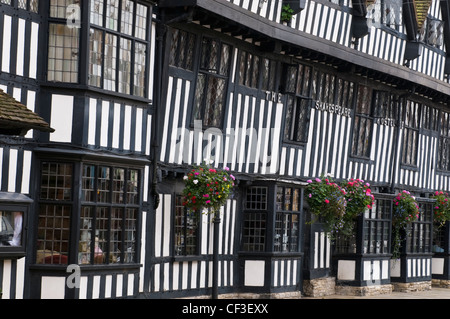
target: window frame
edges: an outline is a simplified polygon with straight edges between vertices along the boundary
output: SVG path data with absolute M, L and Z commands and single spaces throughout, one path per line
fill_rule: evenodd
M 351 157 L 360 159 L 365 160 L 370 160 L 372 146 L 373 140 L 373 131 L 374 125 L 373 106 L 374 98 L 373 100 L 374 89 L 368 85 L 358 84 L 354 91 L 354 95 L 355 101 L 353 106 L 354 110 L 351 138 L 350 153 Z M 357 147 L 355 153 L 355 145 L 361 145 L 361 137 L 360 133 L 361 125 L 361 119 L 364 119 L 366 124 L 364 130 L 365 134 L 367 131 L 367 122 L 369 122 L 369 132 L 363 136 L 367 136 L 368 141 L 367 146 L 363 148 L 362 152 L 359 152 Z M 363 88 L 367 88 L 368 92 L 368 96 L 370 100 L 367 104 L 368 109 L 366 113 L 362 113 L 360 110 L 360 90 Z M 358 128 L 356 121 L 358 117 Z
M 142 209 L 143 167 L 138 163 L 127 162 L 103 161 L 88 160 L 84 161 L 76 161 L 60 158 L 41 157 L 37 164 L 37 183 L 38 187 L 37 206 L 45 205 L 62 206 L 70 208 L 70 212 L 68 216 L 67 243 L 67 261 L 61 262 L 61 257 L 54 262 L 46 263 L 40 261 L 46 257 L 58 255 L 51 252 L 48 254 L 44 251 L 39 252 L 39 233 L 40 229 L 39 222 L 39 213 L 35 217 L 36 232 L 34 240 L 38 243 L 34 246 L 33 259 L 34 264 L 47 267 L 66 266 L 71 263 L 75 263 L 83 267 L 89 266 L 98 267 L 123 267 L 126 265 L 135 265 L 139 262 L 140 256 L 139 252 L 140 246 L 142 216 Z M 122 224 L 120 228 L 123 239 L 121 243 L 128 242 L 125 236 L 129 230 L 129 220 L 125 216 L 129 209 L 134 209 L 134 222 L 132 230 L 134 243 L 133 260 L 128 262 L 124 261 L 122 257 L 119 262 L 113 263 L 106 259 L 105 263 L 99 264 L 93 263 L 94 253 L 89 263 L 79 263 L 80 244 L 82 211 L 82 207 L 106 207 L 111 210 L 118 205 L 122 215 Z M 91 202 L 82 200 L 83 184 L 82 186 L 83 166 L 87 165 L 107 166 L 113 168 L 124 168 L 137 171 L 137 184 L 136 202 L 132 205 L 112 203 L 113 182 L 111 176 L 110 187 L 111 196 L 108 203 Z M 43 182 L 43 177 L 42 166 L 47 163 L 63 165 L 67 165 L 71 167 L 71 181 L 70 196 L 64 200 L 41 198 L 41 194 Z M 111 242 L 110 235 L 110 228 L 107 229 L 107 242 L 109 246 Z M 124 196 L 128 195 L 126 191 L 127 186 L 125 177 L 123 185 L 124 189 Z M 96 245 L 92 240 L 91 249 Z M 79 198 L 74 197 L 76 194 L 80 194 Z M 94 179 L 97 179 L 97 175 L 94 175 Z M 126 254 L 120 252 L 121 256 Z M 110 222 L 108 216 L 108 225 Z M 94 231 L 93 227 L 90 231 Z
M 71 257 L 71 235 L 70 231 L 73 226 L 73 221 L 72 217 L 74 209 L 74 189 L 75 163 L 70 161 L 63 161 L 47 159 L 43 159 L 39 164 L 38 185 L 39 189 L 37 197 L 37 207 L 38 212 L 36 215 L 36 234 L 35 238 L 36 244 L 34 254 L 34 260 L 36 264 L 49 266 L 52 265 L 68 265 Z M 54 197 L 52 198 L 46 197 L 42 197 L 44 178 L 44 164 L 55 165 L 67 165 L 66 168 L 70 166 L 71 172 L 70 189 L 67 187 L 61 189 L 63 192 L 63 198 L 59 199 Z M 41 215 L 41 209 L 45 208 L 47 209 L 53 207 L 53 209 L 61 208 L 61 214 L 60 218 L 61 224 L 64 219 L 64 208 L 68 208 L 69 212 L 68 219 L 69 219 L 68 234 L 63 233 L 64 228 L 61 225 L 61 231 L 59 243 L 60 249 L 63 245 L 65 237 L 67 241 L 67 251 L 54 250 L 56 240 L 53 235 L 51 240 L 47 240 L 47 235 L 46 231 L 47 227 L 40 228 L 40 221 L 42 217 L 45 222 L 46 227 L 48 218 L 52 217 L 49 214 Z M 49 171 L 48 180 L 48 192 L 53 189 L 50 184 L 51 179 L 57 180 L 57 176 L 51 175 Z M 46 233 L 43 239 L 40 234 L 41 230 Z M 48 263 L 44 262 L 49 256 Z M 55 185 L 54 189 L 57 191 L 58 189 Z M 51 244 L 47 247 L 47 242 Z M 56 212 L 54 209 L 54 218 Z M 52 221 L 55 223 L 55 217 Z M 54 257 L 59 256 L 58 259 Z M 52 248 L 51 250 L 46 248 Z
M 149 85 L 150 55 L 149 31 L 152 11 L 150 6 L 137 0 L 130 0 L 133 4 L 132 20 L 131 25 L 127 24 L 131 30 L 131 34 L 127 33 L 121 29 L 125 26 L 122 16 L 124 0 L 115 0 L 118 4 L 117 11 L 118 9 L 117 19 L 114 24 L 117 28 L 111 28 L 107 27 L 108 21 L 107 10 L 109 10 L 108 3 L 104 3 L 101 7 L 102 12 L 96 15 L 102 20 L 98 23 L 92 21 L 94 14 L 92 8 L 95 4 L 93 1 L 89 7 L 89 24 L 88 28 L 89 32 L 87 67 L 87 84 L 92 87 L 120 94 L 131 95 L 140 98 L 147 98 L 150 91 Z M 147 11 L 145 26 L 145 34 L 144 38 L 138 35 L 137 14 L 136 9 L 138 5 L 145 7 Z M 101 62 L 96 64 L 92 60 L 94 51 L 90 50 L 93 44 L 92 40 L 95 32 L 99 32 L 101 41 L 101 50 L 95 51 L 97 53 L 101 52 Z M 115 39 L 115 45 L 110 45 L 113 70 L 112 79 L 106 79 L 107 63 L 111 62 L 105 53 L 108 46 L 106 42 L 107 38 Z M 121 59 L 124 47 L 122 41 L 126 41 L 130 43 L 129 50 L 125 51 L 129 54 L 129 62 Z M 143 66 L 143 74 L 142 78 L 136 79 L 136 69 L 139 64 Z M 100 75 L 92 73 L 92 68 L 100 68 Z M 121 68 L 124 65 L 129 65 L 129 72 L 123 72 Z M 101 85 L 98 85 L 92 81 L 92 77 L 97 78 Z M 143 53 L 137 51 L 138 46 L 143 46 Z M 111 81 L 112 85 L 110 88 L 105 81 Z M 143 86 L 137 86 L 138 82 L 143 83 Z M 128 81 L 120 80 L 125 76 Z M 137 63 L 137 61 L 143 62 L 144 65 Z M 123 83 L 127 83 L 124 90 Z
M 83 264 L 90 265 L 106 265 L 117 264 L 121 265 L 138 263 L 138 240 L 141 210 L 141 199 L 142 170 L 137 168 L 126 165 L 118 165 L 110 163 L 105 163 L 83 162 L 81 165 L 81 175 L 83 181 L 84 173 L 84 168 L 90 166 L 95 168 L 94 179 L 93 183 L 94 201 L 89 201 L 83 200 L 83 183 L 81 186 L 80 211 L 78 217 L 80 221 L 80 225 L 79 229 L 80 235 L 78 238 L 80 243 L 85 242 L 81 240 L 82 221 L 84 208 L 93 208 L 92 222 L 95 226 L 86 231 L 96 233 L 99 229 L 96 224 L 98 214 L 100 210 L 106 209 L 105 220 L 107 219 L 106 237 L 103 241 L 105 244 L 102 250 L 104 261 L 99 263 L 96 259 L 100 254 L 96 244 L 96 240 L 90 242 L 89 250 L 84 252 L 86 256 L 90 253 L 88 262 Z M 113 232 L 121 233 L 120 247 L 125 247 L 127 242 L 125 238 L 127 233 L 127 227 L 129 220 L 134 221 L 134 250 L 132 250 L 133 257 L 132 261 L 127 262 L 124 260 L 125 254 L 124 248 L 117 253 L 117 250 L 113 250 L 111 236 Z M 98 185 L 98 168 L 108 168 L 110 171 L 110 177 L 108 183 L 108 187 L 109 197 L 107 201 L 99 201 L 98 196 L 100 192 Z M 116 169 L 123 169 L 124 178 L 123 181 L 123 195 L 124 201 L 121 203 L 114 202 L 114 178 Z M 137 196 L 137 203 L 129 203 L 127 199 L 129 194 L 127 185 L 130 186 L 130 179 L 128 178 L 130 171 L 137 171 Z M 112 223 L 113 220 L 122 222 L 120 228 L 114 229 Z M 135 214 L 135 219 L 128 219 L 127 214 L 130 210 L 134 210 Z M 79 247 L 77 262 L 81 266 L 80 259 L 81 255 Z M 121 218 L 114 218 L 115 213 L 122 214 Z M 121 259 L 117 262 L 117 255 Z M 119 243 L 119 241 L 114 242 Z
M 406 233 L 406 252 L 410 254 L 422 254 L 427 253 L 431 254 L 433 247 L 433 208 L 434 206 L 432 201 L 418 201 L 419 209 L 420 210 L 419 219 L 410 223 L 407 228 Z
M 421 127 L 422 112 L 422 108 L 423 104 L 415 101 L 409 100 L 405 100 L 402 109 L 402 121 L 403 125 L 402 126 L 403 130 L 401 138 L 402 143 L 401 152 L 401 165 L 406 167 L 417 168 L 418 162 L 418 156 L 419 152 L 418 148 L 419 144 Z M 413 141 L 415 143 L 409 151 L 408 148 L 408 142 L 410 138 L 410 133 L 414 133 L 411 135 L 416 135 L 416 139 Z M 413 114 L 414 118 L 407 123 L 407 115 L 411 111 L 406 109 L 410 108 L 414 111 Z M 416 121 L 417 127 L 415 127 L 410 124 Z M 405 140 L 405 136 L 408 138 Z
M 196 59 L 199 59 L 193 64 L 197 65 L 197 69 L 195 71 L 195 82 L 193 107 L 191 121 L 191 126 L 194 126 L 194 121 L 202 121 L 202 128 L 217 128 L 221 129 L 223 127 L 225 119 L 224 117 L 227 105 L 228 97 L 229 84 L 231 77 L 231 72 L 234 50 L 233 51 L 234 46 L 230 43 L 218 38 L 214 38 L 208 35 L 204 35 L 200 40 L 200 44 L 196 47 L 198 51 Z M 221 102 L 222 106 L 217 124 L 209 122 L 205 123 L 205 115 L 209 107 L 207 102 L 209 93 L 208 86 L 209 80 L 224 81 L 223 96 Z M 211 72 L 212 69 L 207 69 L 202 67 L 204 45 L 205 41 L 215 41 L 218 45 L 217 53 L 218 57 L 218 61 L 216 67 L 217 72 Z M 225 46 L 229 47 L 228 56 L 228 60 L 226 64 L 226 69 L 221 68 L 225 61 L 222 60 L 223 48 Z M 203 88 L 199 85 L 201 77 L 204 77 Z M 220 74 L 221 70 L 226 71 L 226 74 Z M 197 112 L 200 118 L 197 118 Z M 200 96 L 202 100 L 198 100 Z
M 286 106 L 283 136 L 283 141 L 286 143 L 291 143 L 301 145 L 305 145 L 308 141 L 312 99 L 311 94 L 311 85 L 314 76 L 313 67 L 301 63 L 292 65 L 290 64 L 284 66 L 285 79 L 284 92 L 286 95 Z
M 0 246 L 0 259 L 7 258 L 18 258 L 26 256 L 27 238 L 27 222 L 31 208 L 30 207 L 33 201 L 25 195 L 20 194 L 16 194 L 12 195 L 16 198 L 11 198 L 11 194 L 6 194 L 6 197 L 0 199 L 0 212 L 6 211 L 7 212 L 22 212 L 22 228 L 20 236 L 21 246 Z M 0 195 L 3 195 L 1 191 Z
M 195 212 L 191 212 L 184 206 L 177 205 L 182 201 L 183 195 L 179 194 L 174 194 L 173 208 L 174 207 L 172 217 L 173 221 L 172 225 L 173 229 L 173 233 L 172 237 L 173 241 L 173 257 L 178 258 L 196 256 L 200 255 L 200 249 L 201 227 L 201 217 Z M 188 237 L 187 232 L 188 227 L 189 229 L 189 224 L 185 222 L 182 226 L 182 234 L 179 236 L 184 236 L 184 245 L 178 245 L 177 245 L 177 235 L 179 234 L 177 231 L 177 209 L 182 209 L 183 214 L 182 218 L 186 221 L 188 217 L 188 214 L 193 214 L 195 221 L 195 233 L 196 231 L 194 253 L 187 253 L 186 245 Z M 180 246 L 181 250 L 181 253 L 177 253 L 177 247 Z
M 245 197 L 242 216 L 241 234 L 240 251 L 247 253 L 262 253 L 266 251 L 270 245 L 270 242 L 267 237 L 269 228 L 272 227 L 269 225 L 270 221 L 269 193 L 271 188 L 267 186 L 256 186 L 250 186 L 245 189 Z M 248 230 L 260 230 L 261 232 L 252 236 L 250 231 L 247 236 L 246 228 Z M 258 196 L 265 197 L 265 201 L 256 201 L 253 199 L 258 199 Z M 252 188 L 258 192 L 256 193 L 248 193 Z M 255 227 L 245 226 L 253 224 Z M 256 227 L 260 223 L 260 227 Z M 258 249 L 254 249 L 258 246 Z M 259 241 L 261 239 L 264 241 Z M 253 247 L 253 249 L 249 248 Z
M 363 227 L 362 250 L 364 254 L 371 255 L 386 255 L 391 253 L 391 230 L 392 218 L 393 202 L 392 198 L 382 197 L 377 196 L 375 199 L 375 203 L 372 207 L 372 209 L 367 209 L 363 215 Z M 371 245 L 374 241 L 376 243 L 381 243 L 380 247 L 383 247 L 378 252 L 376 247 Z M 380 202 L 383 202 L 383 208 L 389 211 L 380 211 Z M 379 239 L 376 238 L 380 235 Z M 375 229 L 375 232 L 371 231 Z M 379 233 L 378 230 L 382 230 Z
M 275 189 L 276 205 L 274 214 L 275 216 L 273 251 L 277 253 L 298 253 L 302 251 L 301 242 L 302 213 L 301 210 L 301 200 L 303 193 L 303 189 L 292 185 L 276 185 Z M 277 230 L 281 230 L 280 234 L 283 237 L 278 245 L 277 243 L 277 237 L 278 233 Z M 292 234 L 293 225 L 297 223 L 296 236 Z M 290 189 L 290 199 L 286 201 L 287 195 L 287 190 Z M 296 199 L 297 210 L 294 209 L 294 200 Z M 277 223 L 282 225 L 281 227 L 277 227 Z M 294 223 L 294 218 L 296 216 L 297 220 Z M 289 229 L 285 229 L 287 224 L 288 224 Z M 281 188 L 282 192 L 278 193 Z M 295 195 L 295 191 L 297 191 L 297 195 Z M 280 250 L 276 248 L 280 246 Z M 288 241 L 285 243 L 285 238 Z
M 439 127 L 438 155 L 437 158 L 437 169 L 443 171 L 450 171 L 450 113 L 442 111 L 440 111 L 438 127 Z M 445 157 L 447 159 L 445 163 L 442 162 Z M 443 153 L 446 153 L 448 155 L 446 157 L 443 156 Z M 444 146 L 443 148 L 444 143 L 447 146 L 444 150 Z

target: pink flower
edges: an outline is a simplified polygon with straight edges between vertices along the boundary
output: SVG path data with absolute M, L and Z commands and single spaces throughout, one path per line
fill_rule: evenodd
M 235 177 L 234 176 L 230 174 L 230 176 L 234 181 L 235 179 Z
M 320 183 L 322 181 L 318 178 L 314 179 L 317 180 L 315 181 Z
M 226 171 L 229 171 L 229 168 L 228 167 L 224 167 L 225 172 Z
M 195 175 L 199 175 L 200 173 L 199 172 L 195 172 Z
M 209 194 L 204 194 L 203 197 L 208 198 L 209 196 Z
M 312 183 L 312 180 L 307 180 L 307 183 Z
M 312 196 L 311 192 L 308 196 L 310 199 Z
M 398 206 L 400 204 L 397 202 L 394 204 Z
M 208 200 L 204 203 L 208 204 L 211 203 L 211 202 L 212 201 Z
M 325 203 L 329 204 L 327 203 L 329 203 L 329 200 L 327 199 L 325 199 Z

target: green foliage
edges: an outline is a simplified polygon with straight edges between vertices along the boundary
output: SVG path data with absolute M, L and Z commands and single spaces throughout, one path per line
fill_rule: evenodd
M 287 4 L 282 6 L 281 17 L 281 21 L 284 22 L 288 22 L 290 21 L 292 17 L 294 12 L 292 8 L 291 8 L 289 4 Z
M 323 222 L 330 237 L 333 238 L 339 232 L 344 231 L 344 217 L 346 205 L 345 192 L 340 186 L 329 178 L 322 177 L 320 178 L 316 178 L 314 180 L 308 180 L 308 184 L 305 191 L 307 201 L 311 212 Z
M 374 196 L 371 194 L 370 185 L 359 179 L 350 179 L 339 185 L 333 181 L 330 177 L 323 177 L 312 180 L 308 180 L 308 185 L 305 192 L 307 201 L 310 207 L 311 213 L 318 217 L 324 224 L 330 238 L 334 239 L 337 235 L 352 236 L 354 232 L 355 219 L 363 213 L 367 209 L 371 209 L 374 202 Z
M 398 258 L 400 253 L 401 241 L 401 232 L 404 232 L 409 224 L 419 218 L 419 207 L 414 197 L 410 193 L 409 191 L 403 190 L 394 198 L 393 203 L 392 229 L 393 231 L 393 258 Z
M 342 186 L 346 191 L 346 201 L 347 199 L 346 214 L 351 218 L 361 215 L 366 209 L 371 209 L 374 203 L 374 197 L 371 193 L 370 184 L 365 182 L 360 179 L 349 179 L 348 182 L 343 184 Z
M 223 170 L 216 169 L 203 164 L 193 169 L 184 176 L 185 186 L 183 193 L 184 196 L 183 205 L 189 209 L 196 212 L 200 212 L 204 209 L 207 209 L 211 213 L 215 213 L 219 211 L 220 207 L 224 205 L 230 194 L 234 185 L 235 177 L 231 174 L 229 174 L 229 170 L 226 166 Z
M 435 199 L 436 201 L 434 208 L 434 212 L 433 217 L 434 221 L 439 224 L 439 227 L 443 226 L 446 222 L 446 221 L 450 220 L 450 198 L 448 193 L 447 192 L 439 191 L 435 191 L 434 195 L 431 198 Z

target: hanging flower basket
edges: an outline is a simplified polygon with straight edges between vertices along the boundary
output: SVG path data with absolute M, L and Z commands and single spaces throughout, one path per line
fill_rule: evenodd
M 419 217 L 419 207 L 416 201 L 414 196 L 411 195 L 409 191 L 403 190 L 394 198 L 393 203 L 393 215 L 392 219 L 393 239 L 393 258 L 398 258 L 400 253 L 401 242 L 402 242 L 401 236 L 401 232 L 406 231 L 407 227 L 411 222 L 416 221 Z
M 219 212 L 221 206 L 225 204 L 235 184 L 235 177 L 231 174 L 229 174 L 229 169 L 227 166 L 222 170 L 210 167 L 204 164 L 203 164 L 193 169 L 184 176 L 185 187 L 183 191 L 183 206 L 195 212 L 202 212 L 206 210 L 209 213 L 215 213 Z
M 361 215 L 367 209 L 371 209 L 374 203 L 374 197 L 371 192 L 370 185 L 369 183 L 365 183 L 364 180 L 358 179 L 350 179 L 345 183 L 341 186 L 347 191 L 345 197 L 347 201 L 346 210 L 346 215 L 349 219 L 353 219 L 356 217 Z
M 311 180 L 307 180 L 308 184 L 306 188 L 305 194 L 311 213 L 319 218 L 321 222 L 323 222 L 325 226 L 325 230 L 329 233 L 329 238 L 334 239 L 338 233 L 346 232 L 343 221 L 346 205 L 345 190 L 329 178 L 322 177 Z
M 430 198 L 437 200 L 434 206 L 433 219 L 438 225 L 438 227 L 442 227 L 446 222 L 446 221 L 450 220 L 450 197 L 448 193 L 447 192 L 439 191 L 435 191 L 434 195 Z

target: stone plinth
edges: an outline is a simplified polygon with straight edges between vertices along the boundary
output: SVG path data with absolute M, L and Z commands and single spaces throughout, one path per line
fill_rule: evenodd
M 331 295 L 335 294 L 335 287 L 336 277 L 325 277 L 323 278 L 319 278 L 308 280 L 304 280 L 303 285 L 303 295 L 310 297 L 319 297 Z

